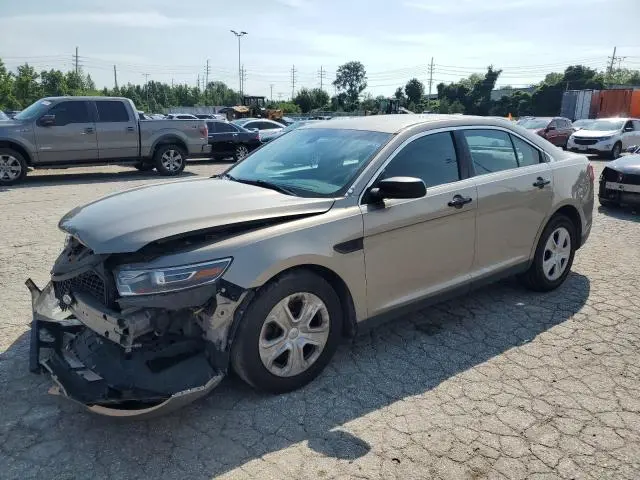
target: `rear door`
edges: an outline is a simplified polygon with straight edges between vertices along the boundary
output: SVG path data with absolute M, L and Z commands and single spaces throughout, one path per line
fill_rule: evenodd
M 238 136 L 237 129 L 229 123 L 215 121 L 213 122 L 208 122 L 210 143 L 212 146 L 212 153 L 223 155 L 229 155 L 233 153 L 236 140 Z
M 472 275 L 474 279 L 481 279 L 508 268 L 520 266 L 528 261 L 538 232 L 552 205 L 553 191 L 552 171 L 541 151 L 522 138 L 498 128 L 485 128 L 480 129 L 466 128 L 462 130 L 471 157 L 478 194 L 478 211 L 476 229 L 476 255 Z
M 96 161 L 98 157 L 97 139 L 95 125 L 89 109 L 89 102 L 77 100 L 58 102 L 44 114 L 55 116 L 54 124 L 49 126 L 43 126 L 40 120 L 36 121 L 35 134 L 38 150 L 39 163 L 59 163 L 89 161 Z
M 138 125 L 138 120 L 131 117 L 128 110 L 122 101 L 112 100 L 100 100 L 92 102 L 95 106 L 97 113 L 96 122 L 99 157 L 101 160 L 110 159 L 120 159 L 137 158 L 139 149 L 139 141 L 137 129 Z
M 372 316 L 468 283 L 474 256 L 477 199 L 475 183 L 461 163 L 455 148 L 452 133 L 448 132 L 426 133 L 402 145 L 379 173 L 373 183 L 378 179 L 402 176 L 421 178 L 427 187 L 426 197 L 407 200 L 385 200 L 384 205 L 360 205 L 363 214 L 368 312 Z M 452 202 L 458 195 L 467 202 L 456 207 Z

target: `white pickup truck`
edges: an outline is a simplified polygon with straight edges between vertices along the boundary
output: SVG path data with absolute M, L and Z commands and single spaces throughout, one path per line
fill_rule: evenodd
M 38 100 L 10 120 L 0 121 L 0 185 L 13 184 L 23 179 L 30 168 L 66 168 L 78 166 L 107 165 L 131 165 L 141 170 L 150 170 L 154 168 L 162 175 L 171 176 L 180 174 L 185 168 L 187 157 L 206 156 L 209 152 L 207 124 L 204 120 L 141 120 L 132 101 L 126 98 L 104 97 L 52 97 Z

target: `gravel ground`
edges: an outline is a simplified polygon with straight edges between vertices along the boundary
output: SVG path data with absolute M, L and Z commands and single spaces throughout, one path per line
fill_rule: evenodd
M 640 479 L 640 216 L 630 211 L 597 210 L 590 240 L 577 254 L 573 272 L 563 287 L 549 294 L 532 294 L 510 279 L 472 294 L 400 319 L 342 346 L 324 374 L 305 388 L 292 394 L 272 396 L 255 393 L 235 378 L 228 379 L 208 397 L 176 413 L 150 421 L 119 422 L 85 413 L 78 406 L 46 394 L 50 381 L 27 372 L 30 299 L 23 282 L 29 275 L 44 286 L 52 263 L 62 246 L 63 236 L 55 227 L 60 217 L 73 207 L 110 192 L 164 180 L 155 175 L 114 167 L 34 172 L 23 185 L 0 189 L 0 290 L 4 304 L 0 312 L 0 479 L 59 478 L 121 478 L 206 479 L 213 478 L 412 478 Z M 201 163 L 188 166 L 188 174 L 210 175 L 222 169 L 223 164 Z M 604 162 L 594 162 L 598 175 Z

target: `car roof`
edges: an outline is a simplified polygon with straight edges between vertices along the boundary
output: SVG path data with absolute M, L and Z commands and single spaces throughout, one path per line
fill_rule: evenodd
M 418 125 L 428 125 L 431 129 L 460 126 L 507 126 L 512 127 L 512 122 L 506 119 L 501 119 L 486 117 L 458 115 L 424 114 L 394 114 L 392 115 L 379 115 L 345 118 L 335 118 L 328 122 L 318 122 L 303 126 L 300 128 L 317 128 L 346 129 L 372 131 L 395 134 L 407 128 Z

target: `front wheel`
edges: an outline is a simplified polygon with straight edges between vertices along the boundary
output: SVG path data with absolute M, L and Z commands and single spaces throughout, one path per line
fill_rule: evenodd
M 610 153 L 609 157 L 614 160 L 620 157 L 622 152 L 622 145 L 620 142 L 616 142 L 613 147 Z
M 568 217 L 558 214 L 551 219 L 545 228 L 539 240 L 533 261 L 527 272 L 521 277 L 525 285 L 529 288 L 536 291 L 548 291 L 556 289 L 565 281 L 570 271 L 573 261 L 577 244 L 576 227 Z
M 274 393 L 283 393 L 300 388 L 317 377 L 331 359 L 338 345 L 342 326 L 342 311 L 339 297 L 327 281 L 311 272 L 300 270 L 285 275 L 261 288 L 247 309 L 242 319 L 231 348 L 231 362 L 236 373 L 245 381 L 257 389 Z
M 179 175 L 184 169 L 186 165 L 186 153 L 180 146 L 172 144 L 167 145 L 161 145 L 156 151 L 154 155 L 154 162 L 156 170 L 162 175 L 167 176 L 172 176 Z

